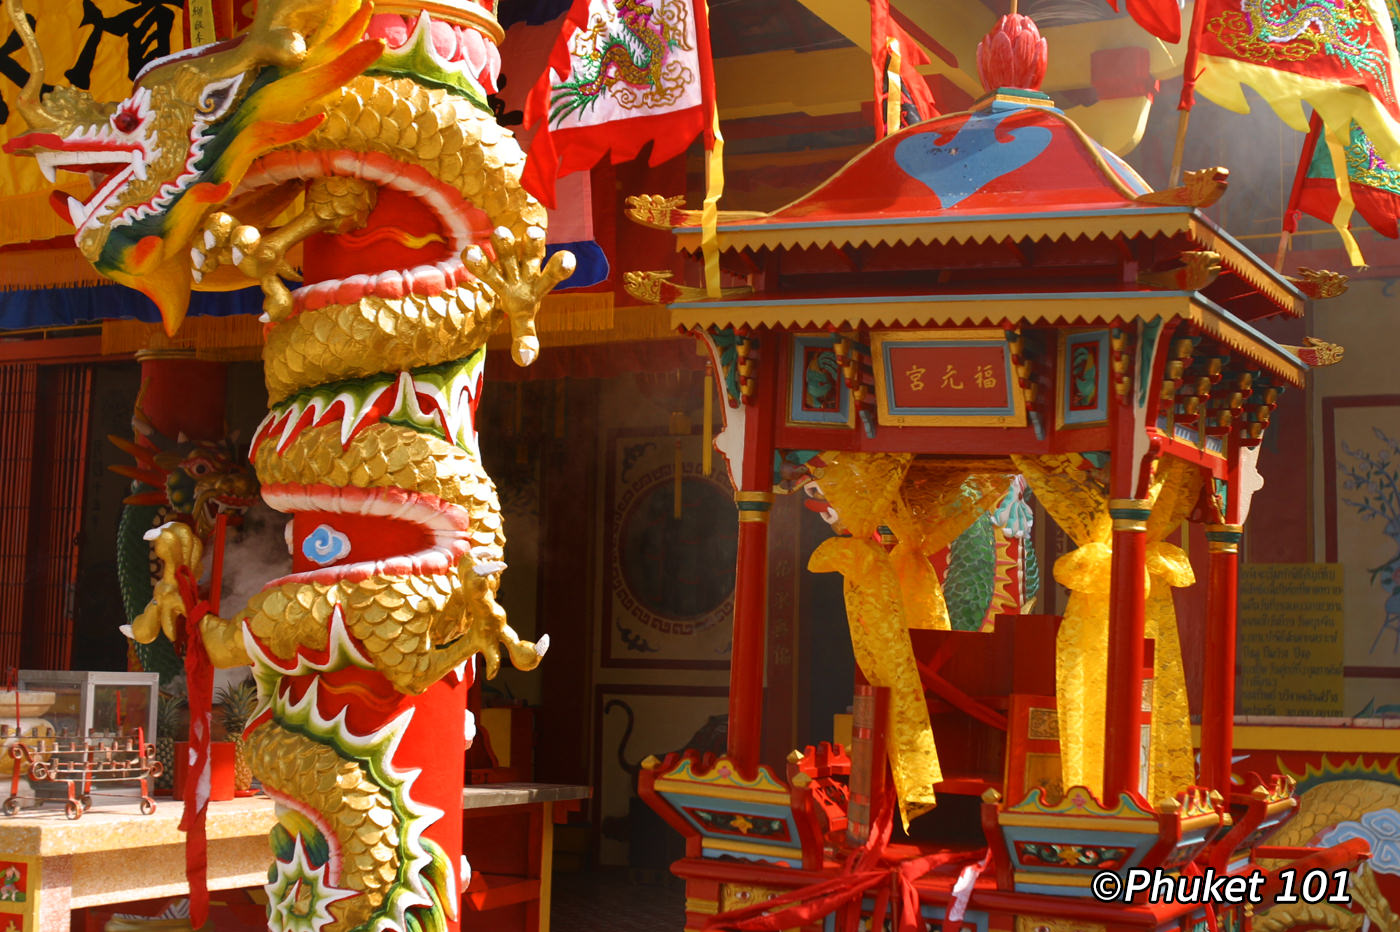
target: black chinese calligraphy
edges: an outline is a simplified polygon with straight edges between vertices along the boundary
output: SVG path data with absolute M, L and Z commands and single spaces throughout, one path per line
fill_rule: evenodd
M 170 54 L 172 37 L 177 14 L 183 7 L 181 0 L 125 0 L 125 9 L 110 16 L 93 0 L 84 0 L 82 26 L 90 30 L 73 66 L 64 75 L 75 87 L 90 90 L 92 70 L 103 41 L 108 38 L 125 39 L 128 77 L 133 80 L 145 65 L 154 59 Z
M 18 32 L 12 29 L 4 43 L 0 45 L 0 75 L 13 84 L 12 88 L 0 86 L 0 126 L 8 121 L 10 113 L 6 97 L 11 93 L 17 93 L 29 79 L 31 72 L 17 61 L 14 54 L 22 48 L 22 41 Z M 52 85 L 44 84 L 41 89 L 41 94 L 54 90 Z M 35 28 L 36 19 L 31 15 L 27 16 L 31 29 Z

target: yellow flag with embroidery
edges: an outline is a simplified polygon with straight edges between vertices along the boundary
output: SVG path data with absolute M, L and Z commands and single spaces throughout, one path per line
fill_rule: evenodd
M 45 89 L 62 83 L 90 92 L 97 100 L 118 101 L 128 96 L 134 78 L 147 63 L 186 47 L 185 0 L 29 0 L 27 12 L 42 51 Z M 34 159 L 0 156 L 0 245 L 48 239 L 73 233 L 71 225 L 48 205 L 55 186 L 45 179 Z M 0 34 L 6 37 L 0 48 L 0 146 L 29 129 L 16 107 L 20 92 L 37 66 L 23 48 L 21 37 L 9 18 L 0 13 Z M 75 174 L 56 179 L 63 200 L 70 194 L 85 201 L 91 192 L 90 180 Z M 209 7 L 196 2 L 193 7 Z

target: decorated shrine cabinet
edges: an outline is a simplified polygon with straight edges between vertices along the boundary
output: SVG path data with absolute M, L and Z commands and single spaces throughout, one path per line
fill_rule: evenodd
M 1097 872 L 1159 867 L 1188 878 L 1206 869 L 1249 875 L 1268 867 L 1348 869 L 1365 857 L 1364 843 L 1324 849 L 1264 847 L 1295 807 L 1288 780 L 1253 773 L 1231 782 L 1237 551 L 1258 479 L 1256 459 L 1280 392 L 1301 388 L 1309 366 L 1336 361 L 1341 349 L 1309 338 L 1305 347 L 1280 346 L 1254 327 L 1261 318 L 1302 315 L 1308 299 L 1339 292 L 1345 281 L 1319 272 L 1299 281 L 1281 276 L 1201 213 L 1225 191 L 1224 169 L 1189 173 L 1185 186 L 1158 193 L 1036 91 L 1001 85 L 1038 83 L 1035 60 L 982 63 L 989 92 L 970 112 L 941 116 L 883 138 L 806 196 L 772 213 L 720 213 L 711 228 L 676 200 L 633 198 L 633 219 L 671 232 L 696 266 L 717 257 L 724 289 L 675 285 L 668 273 L 632 273 L 632 293 L 669 304 L 673 323 L 708 346 L 727 404 L 717 444 L 731 472 L 740 512 L 728 753 L 716 760 L 692 752 L 649 761 L 640 786 L 649 803 L 687 839 L 687 856 L 672 869 L 687 881 L 687 929 L 739 928 L 768 912 L 771 928 L 836 929 L 889 910 L 896 929 L 912 929 L 915 905 L 925 920 L 978 929 L 1246 929 L 1272 903 L 1280 878 L 1269 870 L 1252 915 L 1243 907 L 1099 902 L 1089 888 Z M 842 573 L 857 676 L 852 743 L 795 750 L 785 764 L 761 760 L 767 519 L 775 491 L 799 491 L 825 512 L 834 534 L 812 554 L 809 570 Z M 1170 539 L 1185 521 L 1204 523 L 1210 550 L 1204 655 L 1182 657 L 1171 590 L 1196 583 L 1187 555 Z M 1076 548 L 1043 569 L 1070 592 L 1062 616 L 1030 615 L 1036 569 L 1024 492 L 1028 489 Z M 982 521 L 994 529 L 995 557 L 959 567 L 948 546 Z M 1194 754 L 1182 664 L 1204 668 L 1199 767 Z M 993 590 L 986 619 L 961 611 L 954 589 L 977 582 Z M 1003 33 L 1034 28 L 1014 15 L 997 26 Z

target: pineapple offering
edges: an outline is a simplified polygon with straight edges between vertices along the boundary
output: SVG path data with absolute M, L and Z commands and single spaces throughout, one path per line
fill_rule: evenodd
M 241 795 L 251 793 L 253 776 L 245 751 L 244 729 L 256 708 L 257 700 L 257 690 L 252 678 L 248 677 L 237 683 L 224 685 L 215 692 L 214 703 L 219 709 L 220 721 L 235 749 L 235 770 L 234 774 L 235 792 Z

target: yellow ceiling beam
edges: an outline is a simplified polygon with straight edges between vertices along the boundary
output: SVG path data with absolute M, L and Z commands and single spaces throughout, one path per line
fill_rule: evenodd
M 851 2 L 847 0 L 798 0 L 803 6 L 858 47 L 868 56 L 870 48 L 870 35 L 871 25 L 869 8 L 866 4 Z
M 874 94 L 868 54 L 855 47 L 807 52 L 781 51 L 715 59 L 716 90 L 721 119 L 741 119 L 797 112 L 816 116 L 851 112 L 866 104 Z
M 1180 74 L 1185 53 L 1185 41 L 1170 46 L 1149 34 L 1127 16 L 1078 24 L 1046 28 L 1042 33 L 1048 44 L 1048 67 L 1042 90 L 1052 94 L 1058 90 L 1092 87 L 1091 56 L 1094 51 L 1135 46 L 1146 47 L 1149 53 L 1149 70 L 1154 78 L 1165 79 Z M 1189 5 L 1183 12 L 1183 34 L 1190 23 L 1191 9 Z

